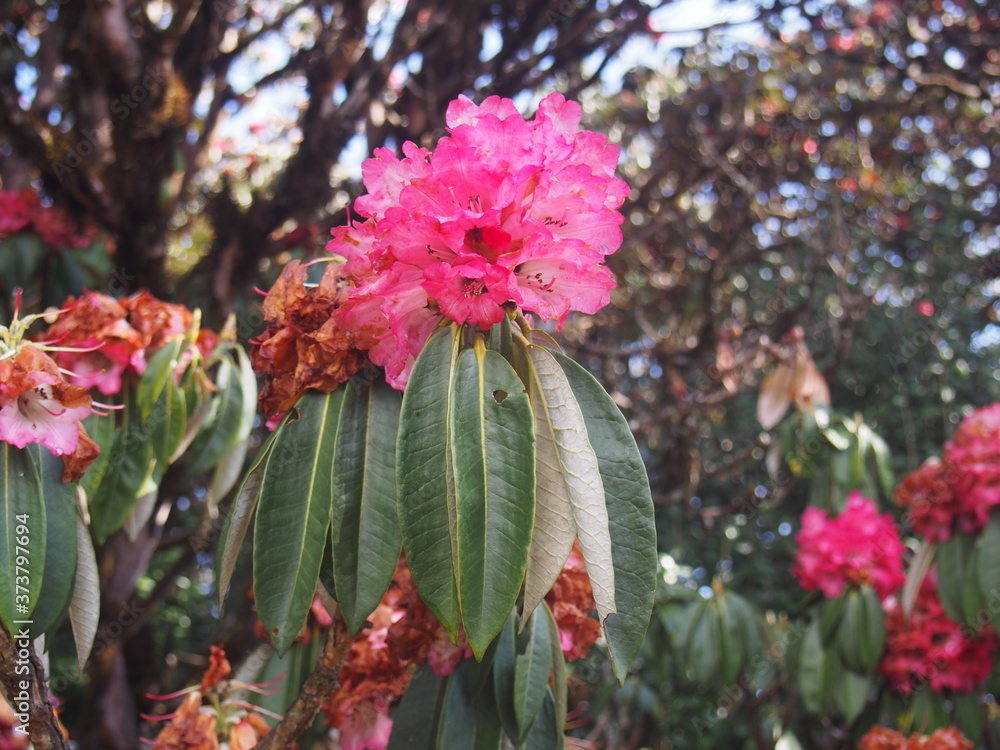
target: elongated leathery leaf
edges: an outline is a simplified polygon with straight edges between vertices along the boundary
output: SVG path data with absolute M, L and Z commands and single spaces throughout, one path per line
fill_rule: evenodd
M 479 665 L 472 660 L 464 660 L 449 678 L 444 703 L 435 750 L 500 750 L 503 733 L 500 719 L 496 706 L 492 680 L 482 681 L 482 691 L 477 691 Z
M 434 333 L 414 363 L 402 403 L 397 444 L 397 507 L 403 544 L 414 582 L 423 600 L 453 639 L 457 637 L 460 620 L 455 560 L 457 556 L 452 544 L 455 521 L 453 473 L 448 441 L 450 396 L 459 340 L 457 326 Z
M 549 677 L 553 663 L 549 629 L 544 610 L 536 608 L 529 621 L 525 630 L 518 639 L 519 646 L 516 658 L 514 704 L 516 719 L 521 738 L 525 737 L 533 725 L 545 699 L 548 688 Z
M 69 608 L 69 617 L 76 649 L 78 665 L 82 673 L 95 641 L 98 627 L 100 611 L 100 580 L 96 557 L 89 531 L 81 518 L 77 515 L 76 524 L 77 564 L 72 597 Z
M 217 578 L 220 611 L 221 611 L 244 539 L 250 527 L 258 505 L 264 473 L 275 439 L 280 432 L 281 425 L 270 435 L 251 464 L 250 469 L 231 507 L 226 519 L 218 546 L 215 569 Z
M 71 598 L 77 561 L 76 544 L 67 544 L 66 540 L 75 539 L 77 515 L 74 484 L 62 482 L 63 465 L 61 460 L 39 444 L 32 444 L 27 447 L 39 469 L 44 489 L 44 499 L 46 514 L 46 549 L 42 586 L 37 605 L 33 611 L 31 631 L 34 637 L 50 632 L 59 624 L 68 607 Z
M 46 552 L 46 514 L 40 470 L 27 448 L 19 449 L 7 442 L 0 442 L 0 619 L 10 632 L 15 632 L 14 620 L 29 620 L 41 591 Z
M 439 732 L 439 723 L 443 709 L 445 696 L 448 685 L 448 678 L 435 675 L 429 664 L 425 663 L 415 673 L 398 707 L 394 712 L 392 731 L 387 750 L 430 750 L 435 747 Z
M 614 573 L 616 613 L 606 616 L 603 624 L 613 662 L 614 672 L 619 681 L 623 681 L 643 642 L 651 613 L 655 586 L 657 555 L 652 503 L 646 471 L 633 436 L 621 412 L 601 385 L 582 367 L 565 356 L 555 353 L 555 357 L 566 373 L 586 422 L 589 440 L 598 458 L 608 512 Z
M 179 357 L 184 345 L 184 339 L 176 338 L 164 344 L 150 359 L 137 388 L 136 405 L 142 418 L 148 418 L 154 405 L 159 398 L 163 390 L 171 380 L 178 366 Z
M 486 350 L 480 338 L 475 347 L 460 353 L 451 399 L 451 450 L 454 458 L 459 568 L 459 588 L 462 617 L 469 643 L 477 657 L 481 658 L 490 642 L 500 631 L 513 608 L 524 577 L 534 517 L 535 487 L 532 411 L 521 381 L 506 360 L 495 352 Z
M 247 439 L 243 431 L 248 432 L 245 404 L 247 400 L 255 401 L 256 392 L 255 386 L 250 393 L 243 393 L 245 380 L 239 364 L 234 364 L 229 357 L 224 357 L 220 362 L 216 378 L 218 390 L 214 398 L 218 405 L 213 408 L 213 414 L 193 442 L 191 448 L 192 459 L 189 471 L 192 475 L 201 473 L 211 468 L 217 463 L 242 439 Z
M 152 422 L 141 419 L 133 394 L 127 394 L 121 425 L 115 432 L 103 476 L 95 488 L 90 500 L 91 527 L 96 541 L 100 544 L 123 524 L 140 495 L 151 491 L 148 487 L 144 487 L 153 476 L 155 459 L 151 432 Z
M 280 655 L 290 646 L 304 623 L 315 594 L 331 516 L 333 455 L 344 391 L 340 389 L 328 395 L 308 393 L 298 401 L 299 420 L 286 423 L 276 438 L 263 474 L 254 533 L 253 576 L 256 605 L 261 621 Z
M 600 619 L 614 610 L 614 571 L 611 555 L 609 526 L 604 489 L 597 458 L 590 443 L 584 418 L 565 373 L 553 355 L 545 348 L 531 345 L 527 347 L 530 377 L 529 386 L 535 425 L 537 503 L 534 528 L 525 583 L 523 619 L 527 618 L 551 588 L 565 563 L 577 534 L 584 552 Z
M 351 632 L 356 632 L 378 605 L 390 583 L 399 557 L 401 542 L 396 504 L 395 456 L 400 406 L 400 393 L 383 382 L 359 386 L 352 382 L 347 386 L 336 448 L 331 536 L 335 586 L 339 603 Z

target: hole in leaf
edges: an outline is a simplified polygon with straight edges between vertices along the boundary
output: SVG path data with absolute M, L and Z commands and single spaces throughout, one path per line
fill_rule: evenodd
M 508 395 L 507 391 L 501 389 L 497 389 L 492 392 L 493 400 L 498 404 L 502 404 L 506 399 Z

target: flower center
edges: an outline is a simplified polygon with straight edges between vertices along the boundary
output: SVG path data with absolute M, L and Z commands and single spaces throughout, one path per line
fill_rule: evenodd
M 477 227 L 467 230 L 465 237 L 465 247 L 494 263 L 502 254 L 509 250 L 511 242 L 511 235 L 500 228 L 495 226 Z
M 462 279 L 462 290 L 464 297 L 468 298 L 480 296 L 486 292 L 486 286 L 482 279 Z

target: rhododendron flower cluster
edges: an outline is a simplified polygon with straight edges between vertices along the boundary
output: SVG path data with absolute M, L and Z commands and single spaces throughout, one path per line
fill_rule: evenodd
M 39 337 L 71 351 L 59 351 L 54 355 L 57 361 L 69 374 L 70 381 L 78 385 L 97 388 L 104 395 L 120 393 L 124 373 L 143 374 L 148 358 L 170 340 L 186 335 L 193 325 L 194 317 L 191 311 L 182 305 L 163 302 L 147 292 L 141 292 L 119 300 L 98 292 L 86 292 L 82 297 L 66 299 L 58 320 Z M 196 344 L 206 358 L 218 338 L 213 332 L 201 329 Z
M 89 464 L 99 455 L 99 448 L 89 437 L 81 421 L 94 411 L 92 400 L 85 388 L 67 383 L 55 362 L 42 350 L 31 344 L 23 344 L 0 362 L 0 440 L 24 449 L 29 443 L 39 443 L 64 460 L 64 481 L 75 481 L 81 477 Z
M 864 497 L 857 491 L 848 496 L 844 511 L 835 518 L 829 518 L 825 512 L 816 508 L 808 508 L 802 515 L 802 528 L 796 538 L 797 546 L 796 557 L 792 572 L 805 590 L 820 590 L 827 599 L 839 597 L 846 587 L 867 584 L 872 585 L 882 600 L 901 587 L 905 580 L 902 563 L 904 548 L 894 522 L 888 513 L 880 516 L 873 501 Z
M 408 142 L 403 147 L 403 159 L 382 148 L 362 166 L 368 194 L 357 199 L 354 209 L 368 220 L 336 229 L 327 249 L 349 259 L 345 269 L 355 286 L 334 315 L 344 328 L 355 333 L 357 347 L 370 350 L 371 361 L 386 368 L 388 382 L 402 389 L 414 358 L 442 317 L 484 327 L 500 322 L 509 305 L 562 323 L 571 310 L 593 313 L 608 303 L 615 280 L 602 261 L 622 243 L 620 207 L 629 191 L 625 182 L 613 176 L 620 150 L 601 135 L 579 129 L 581 106 L 554 93 L 541 100 L 535 120 L 526 122 L 511 100 L 494 96 L 477 105 L 463 96 L 449 104 L 446 120 L 450 135 L 441 139 L 433 153 Z
M 259 740 L 270 731 L 269 724 L 256 712 L 260 710 L 234 697 L 235 693 L 248 690 L 262 693 L 261 686 L 247 685 L 230 681 L 231 667 L 222 648 L 212 646 L 209 664 L 199 684 L 167 696 L 147 696 L 154 699 L 167 700 L 185 695 L 183 702 L 173 714 L 161 717 L 143 716 L 151 721 L 166 720 L 170 722 L 159 732 L 152 750 L 249 750 L 257 745 Z
M 917 532 L 931 541 L 947 541 L 955 528 L 966 533 L 977 533 L 986 527 L 991 509 L 1000 504 L 1000 403 L 995 403 L 975 411 L 962 421 L 951 442 L 945 444 L 943 459 L 930 458 L 915 471 L 903 478 L 895 494 L 895 502 L 908 509 L 908 523 Z
M 57 208 L 42 205 L 37 193 L 31 189 L 18 190 L 0 190 L 0 240 L 18 232 L 33 232 L 39 235 L 42 241 L 57 248 L 81 248 L 90 245 L 96 236 L 96 228 L 90 223 L 79 225 L 63 211 Z
M 558 626 L 562 651 L 567 659 L 576 660 L 585 657 L 601 632 L 600 623 L 589 615 L 596 607 L 589 577 L 586 571 L 582 554 L 577 543 L 573 547 L 570 555 L 552 590 L 547 594 L 546 598 Z
M 472 651 L 461 634 L 457 645 L 452 643 L 444 629 L 419 597 L 405 560 L 401 559 L 389 588 L 378 608 L 368 619 L 372 624 L 359 632 L 339 675 L 339 687 L 323 707 L 328 724 L 340 730 L 342 750 L 385 750 L 392 728 L 390 709 L 403 695 L 416 668 L 426 661 L 437 676 L 451 675 L 463 659 L 471 658 Z M 595 606 L 580 552 L 575 548 L 548 597 L 559 629 L 563 651 L 569 659 L 583 658 L 600 633 L 599 622 L 588 616 Z
M 957 693 L 971 693 L 988 677 L 993 667 L 993 655 L 1000 643 L 989 623 L 977 632 L 962 626 L 948 617 L 937 595 L 936 575 L 932 570 L 924 579 L 910 617 L 905 616 L 897 597 L 892 597 L 885 602 L 887 639 L 885 653 L 877 671 L 886 677 L 889 687 L 897 693 L 908 694 L 928 683 L 933 691 L 951 690 Z
M 387 745 L 393 722 L 388 716 L 390 705 L 402 696 L 409 684 L 414 668 L 429 660 L 436 674 L 449 675 L 462 659 L 472 655 L 466 644 L 453 645 L 441 625 L 426 607 L 418 595 L 405 560 L 401 560 L 388 590 L 378 608 L 368 619 L 372 624 L 359 632 L 339 675 L 339 688 L 326 703 L 323 709 L 329 724 L 340 731 L 342 750 L 380 750 Z
M 34 315 L 19 318 L 20 297 L 18 293 L 13 319 L 9 326 L 0 326 L 0 440 L 22 449 L 32 443 L 41 444 L 64 461 L 63 481 L 75 481 L 81 477 L 89 465 L 99 454 L 99 448 L 90 438 L 80 421 L 95 411 L 93 401 L 85 388 L 68 383 L 61 369 L 48 353 L 44 344 L 37 345 L 27 340 L 27 331 L 40 316 Z
M 927 737 L 915 733 L 908 736 L 902 733 L 884 727 L 876 726 L 863 736 L 858 746 L 859 750 L 971 750 L 975 746 L 954 726 L 936 730 Z
M 353 336 L 336 323 L 332 315 L 347 298 L 348 287 L 340 263 L 327 263 L 319 285 L 306 286 L 307 267 L 298 261 L 292 261 L 286 267 L 264 300 L 263 311 L 265 318 L 270 324 L 264 332 L 251 341 L 251 361 L 255 370 L 265 376 L 264 386 L 259 397 L 261 410 L 270 418 L 290 409 L 304 392 L 311 388 L 328 394 L 360 369 L 366 361 L 364 353 L 353 347 Z

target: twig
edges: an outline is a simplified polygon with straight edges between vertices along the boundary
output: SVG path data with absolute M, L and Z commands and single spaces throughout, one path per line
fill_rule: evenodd
M 338 607 L 333 614 L 334 622 L 327 631 L 323 651 L 314 670 L 307 679 L 300 692 L 281 720 L 270 733 L 264 736 L 256 746 L 256 750 L 276 750 L 287 747 L 310 726 L 323 703 L 337 688 L 340 671 L 353 642 L 341 612 Z
M 48 701 L 44 669 L 32 645 L 25 650 L 17 644 L 4 626 L 0 625 L 0 678 L 10 703 L 15 706 L 15 711 L 20 713 L 20 696 L 28 692 L 28 712 L 27 731 L 35 750 L 68 750 L 69 746 L 62 734 L 52 704 Z

